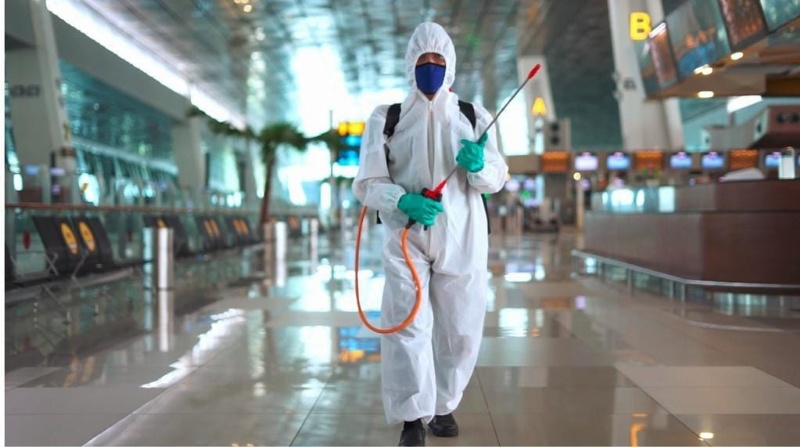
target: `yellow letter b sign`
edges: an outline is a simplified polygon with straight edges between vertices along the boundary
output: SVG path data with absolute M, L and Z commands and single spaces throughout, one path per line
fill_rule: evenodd
M 647 39 L 648 36 L 652 28 L 649 14 L 642 12 L 632 12 L 630 15 L 630 36 L 632 40 L 639 41 Z

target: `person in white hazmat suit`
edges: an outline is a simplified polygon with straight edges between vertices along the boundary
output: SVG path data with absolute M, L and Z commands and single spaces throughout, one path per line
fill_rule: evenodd
M 368 119 L 362 140 L 359 170 L 353 185 L 354 194 L 369 208 L 377 210 L 386 230 L 383 257 L 386 279 L 382 300 L 381 317 L 383 327 L 398 325 L 409 313 L 415 302 L 415 284 L 402 254 L 401 235 L 410 217 L 419 223 L 409 231 L 408 248 L 423 285 L 423 303 L 415 320 L 405 330 L 382 336 L 382 394 L 387 423 L 394 424 L 405 422 L 399 445 L 424 445 L 425 422 L 436 436 L 457 436 L 458 427 L 452 415 L 474 370 L 482 337 L 488 287 L 488 223 L 481 193 L 496 193 L 504 185 L 508 168 L 497 148 L 493 131 L 482 141 L 475 142 L 493 118 L 483 107 L 475 104 L 476 128 L 460 110 L 457 95 L 448 90 L 455 78 L 456 57 L 453 43 L 442 26 L 427 21 L 416 28 L 409 42 L 405 59 L 411 91 L 402 103 L 400 115 L 392 136 L 387 140 L 383 133 L 389 105 L 378 106 Z M 422 188 L 432 188 L 445 177 L 457 163 L 460 167 L 444 189 L 441 203 L 422 196 Z

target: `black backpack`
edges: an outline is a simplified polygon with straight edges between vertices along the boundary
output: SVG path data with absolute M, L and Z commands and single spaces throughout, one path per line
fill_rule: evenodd
M 383 133 L 387 139 L 393 135 L 395 128 L 399 121 L 401 109 L 401 103 L 396 103 L 389 106 L 385 123 Z M 476 116 L 473 104 L 465 101 L 458 100 L 458 105 L 461 112 L 468 120 L 475 131 L 476 126 Z M 483 194 L 481 194 L 484 209 L 486 216 L 488 233 L 491 233 L 487 202 Z M 377 223 L 382 224 L 378 213 L 377 218 Z

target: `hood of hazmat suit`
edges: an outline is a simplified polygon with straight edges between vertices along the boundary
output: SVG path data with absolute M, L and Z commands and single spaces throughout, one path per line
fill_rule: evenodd
M 382 337 L 383 397 L 387 420 L 390 424 L 422 418 L 427 421 L 435 414 L 447 414 L 457 406 L 474 367 L 482 333 L 488 282 L 487 276 L 488 242 L 487 215 L 481 197 L 481 193 L 495 193 L 503 187 L 508 169 L 497 147 L 494 131 L 490 130 L 484 153 L 485 163 L 481 172 L 469 173 L 459 167 L 443 191 L 443 211 L 427 231 L 417 224 L 409 231 L 408 248 L 424 288 L 423 304 L 414 322 L 402 331 Z M 386 276 L 381 312 L 382 327 L 395 326 L 409 314 L 415 299 L 415 285 L 401 251 L 401 235 L 409 217 L 397 208 L 397 201 L 406 193 L 420 193 L 422 189 L 435 187 L 455 165 L 461 138 L 476 141 L 493 118 L 481 105 L 474 104 L 477 121 L 475 130 L 458 107 L 458 96 L 449 90 L 455 79 L 456 57 L 453 44 L 443 27 L 434 23 L 422 23 L 415 30 L 409 42 L 405 59 L 410 91 L 401 105 L 400 117 L 392 137 L 387 140 L 383 131 L 389 105 L 378 106 L 368 119 L 362 140 L 358 173 L 353 185 L 355 196 L 370 209 L 379 211 L 385 234 L 383 259 Z M 419 56 L 431 52 L 444 56 L 446 63 L 444 83 L 431 100 L 418 90 L 415 81 L 415 66 Z

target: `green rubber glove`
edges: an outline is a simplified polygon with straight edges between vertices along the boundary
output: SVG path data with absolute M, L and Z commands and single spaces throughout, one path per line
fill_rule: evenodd
M 443 209 L 442 204 L 417 193 L 407 193 L 401 197 L 398 202 L 397 207 L 415 221 L 426 226 L 432 226 L 436 217 Z
M 484 134 L 478 142 L 474 142 L 463 138 L 461 141 L 462 146 L 457 155 L 456 160 L 459 166 L 472 173 L 476 173 L 483 169 L 484 165 L 484 152 L 485 144 L 488 138 L 488 134 Z

